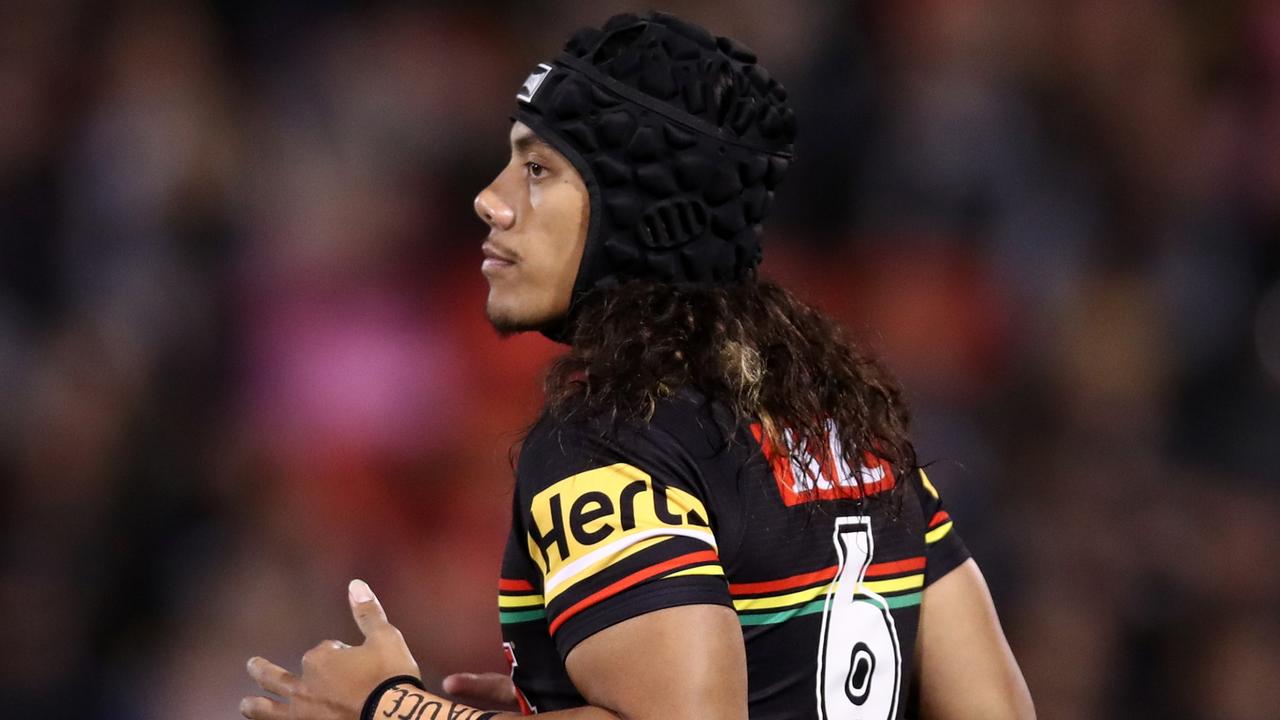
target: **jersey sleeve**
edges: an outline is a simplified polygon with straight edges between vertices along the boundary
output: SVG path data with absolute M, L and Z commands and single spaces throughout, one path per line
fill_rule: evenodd
M 526 440 L 517 470 L 516 512 L 525 547 L 544 602 L 548 627 L 562 658 L 580 641 L 607 627 L 645 613 L 678 605 L 713 604 L 732 606 L 719 556 L 714 517 L 698 467 L 672 435 L 655 426 L 612 428 L 606 431 L 587 423 L 560 423 L 543 419 Z
M 927 587 L 967 560 L 970 554 L 954 525 L 953 521 L 944 507 L 939 492 L 921 468 L 916 474 L 915 490 L 922 508 L 925 525 L 926 566 L 924 584 Z

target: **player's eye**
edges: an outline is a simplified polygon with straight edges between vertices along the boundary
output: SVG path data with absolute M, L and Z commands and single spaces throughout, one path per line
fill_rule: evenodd
M 538 179 L 544 177 L 547 171 L 546 167 L 534 161 L 525 162 L 526 171 L 531 178 Z

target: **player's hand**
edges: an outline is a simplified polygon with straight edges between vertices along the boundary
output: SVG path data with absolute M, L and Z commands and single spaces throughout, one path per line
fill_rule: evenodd
M 498 710 L 519 711 L 514 683 L 509 675 L 496 673 L 455 673 L 444 678 L 443 687 L 445 692 L 473 706 Z
M 352 580 L 348 596 L 355 621 L 365 638 L 364 645 L 353 647 L 336 640 L 325 640 L 310 650 L 302 658 L 302 673 L 300 677 L 260 657 L 250 658 L 247 666 L 250 675 L 264 691 L 280 696 L 283 700 L 259 696 L 246 697 L 240 703 L 240 713 L 251 720 L 357 720 L 368 695 L 382 681 L 397 675 L 420 676 L 419 669 L 407 647 L 399 630 L 389 623 L 382 607 L 367 585 L 362 580 Z

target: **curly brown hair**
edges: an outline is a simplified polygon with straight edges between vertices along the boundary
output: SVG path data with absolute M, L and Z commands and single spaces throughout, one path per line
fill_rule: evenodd
M 751 280 L 720 286 L 683 286 L 649 280 L 634 280 L 612 288 L 593 291 L 574 309 L 570 350 L 553 364 L 546 379 L 547 412 L 556 417 L 584 416 L 643 423 L 651 417 L 658 402 L 689 386 L 730 411 L 736 422 L 759 419 L 768 440 L 801 468 L 810 468 L 809 460 L 827 456 L 829 428 L 835 427 L 847 468 L 864 466 L 863 454 L 869 452 L 891 464 L 895 477 L 904 478 L 916 469 L 916 455 L 908 436 L 909 416 L 899 386 L 879 361 L 860 350 L 835 321 L 772 282 Z M 854 473 L 861 487 L 861 473 Z

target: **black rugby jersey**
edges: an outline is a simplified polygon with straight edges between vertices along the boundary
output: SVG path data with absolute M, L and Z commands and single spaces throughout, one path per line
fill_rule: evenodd
M 726 431 L 727 420 L 693 392 L 661 403 L 646 427 L 542 419 L 527 437 L 518 464 L 512 523 L 499 586 L 499 608 L 506 654 L 525 714 L 585 705 L 564 669 L 564 659 L 577 643 L 608 626 L 656 609 L 705 602 L 735 609 L 746 641 L 750 717 L 883 720 L 913 716 L 908 697 L 922 589 L 963 562 L 969 555 L 923 471 L 910 475 L 895 519 L 881 502 L 859 511 L 856 479 L 840 458 L 838 440 L 831 438 L 831 455 L 815 463 L 814 474 L 792 466 L 762 440 L 758 424 Z M 888 465 L 869 456 L 858 471 L 867 494 L 886 492 L 897 482 Z

